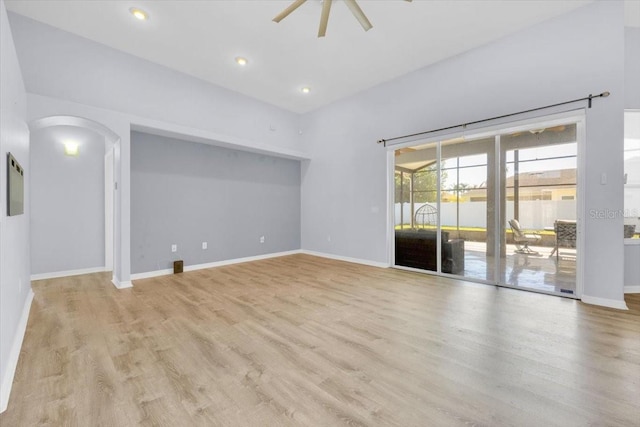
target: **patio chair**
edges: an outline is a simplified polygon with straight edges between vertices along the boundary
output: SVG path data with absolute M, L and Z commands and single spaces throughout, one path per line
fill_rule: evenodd
M 576 220 L 556 220 L 554 223 L 554 230 L 556 234 L 556 239 L 555 246 L 554 250 L 556 255 L 556 260 L 560 260 L 559 253 L 559 247 L 576 248 Z
M 532 255 L 538 255 L 539 253 L 529 248 L 529 244 L 537 244 L 541 241 L 541 237 L 539 234 L 531 232 L 532 233 L 525 233 L 521 228 L 519 223 L 517 219 L 513 219 L 508 221 L 513 234 L 513 239 L 515 244 L 517 248 L 516 253 Z

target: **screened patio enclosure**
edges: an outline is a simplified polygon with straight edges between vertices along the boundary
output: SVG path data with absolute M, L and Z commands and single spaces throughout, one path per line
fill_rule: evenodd
M 479 138 L 458 138 L 419 144 L 395 150 L 394 191 L 395 265 L 464 277 L 485 282 L 575 296 L 576 284 L 577 238 L 578 134 L 576 122 L 493 134 Z

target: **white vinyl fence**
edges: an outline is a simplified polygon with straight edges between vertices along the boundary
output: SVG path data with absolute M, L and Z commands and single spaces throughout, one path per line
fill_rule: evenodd
M 576 204 L 575 200 L 554 201 L 545 200 L 541 201 L 520 201 L 519 206 L 519 221 L 523 228 L 541 230 L 547 227 L 552 227 L 556 219 L 571 220 L 576 220 Z M 459 227 L 475 227 L 486 228 L 487 208 L 487 202 L 460 202 L 459 207 Z M 441 225 L 446 226 L 456 226 L 457 211 L 455 202 L 441 203 Z M 411 224 L 410 203 L 404 203 L 404 221 L 400 217 L 400 203 L 395 203 L 395 224 Z M 507 211 L 506 220 L 513 219 L 513 202 L 507 202 Z M 415 203 L 416 211 L 426 203 Z M 427 203 L 433 206 L 437 207 L 436 203 Z

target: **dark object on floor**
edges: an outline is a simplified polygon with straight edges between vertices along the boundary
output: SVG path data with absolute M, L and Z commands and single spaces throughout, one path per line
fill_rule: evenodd
M 435 230 L 399 230 L 395 232 L 395 264 L 403 266 L 433 271 L 437 271 L 437 234 Z M 442 235 L 442 272 L 453 274 L 462 274 L 464 271 L 464 240 L 460 239 L 449 240 L 449 233 L 443 230 Z

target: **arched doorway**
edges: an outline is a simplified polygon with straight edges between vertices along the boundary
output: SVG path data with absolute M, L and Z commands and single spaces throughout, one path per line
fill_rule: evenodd
M 113 271 L 117 268 L 118 260 L 115 234 L 119 228 L 117 210 L 116 184 L 119 166 L 117 162 L 120 137 L 101 123 L 81 117 L 71 116 L 51 116 L 35 120 L 30 123 L 32 168 L 32 254 L 32 279 L 66 276 L 101 271 Z M 68 152 L 68 146 L 75 146 L 76 152 Z

